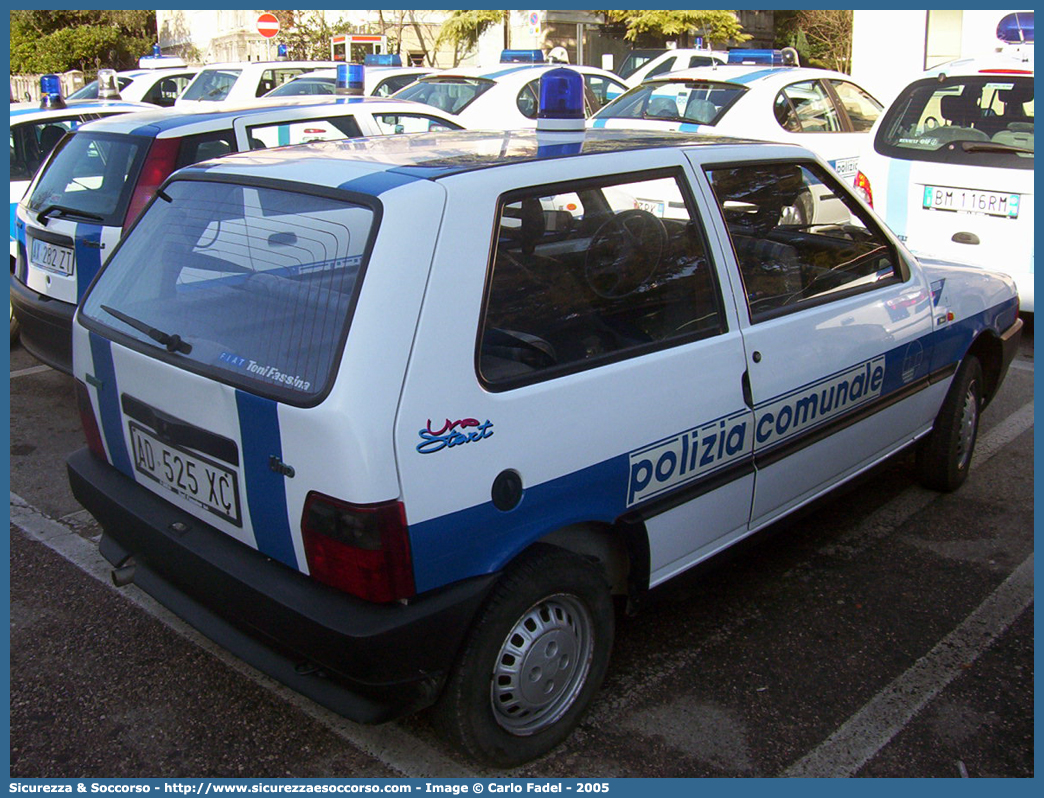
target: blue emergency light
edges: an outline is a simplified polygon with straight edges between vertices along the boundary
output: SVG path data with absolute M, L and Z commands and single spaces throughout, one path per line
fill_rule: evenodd
M 402 62 L 400 54 L 366 54 L 364 58 L 364 66 L 379 66 L 402 67 Z
M 545 62 L 545 58 L 544 53 L 540 50 L 512 50 L 506 49 L 502 51 L 500 61 L 502 63 L 523 63 L 540 64 Z
M 64 100 L 61 93 L 61 84 L 60 77 L 55 74 L 47 74 L 40 77 L 41 98 L 40 107 L 46 109 L 57 109 L 66 107 Z
M 1026 44 L 1034 42 L 1034 12 L 1017 12 L 1006 15 L 999 22 L 996 32 L 997 38 L 1008 44 Z
M 286 60 L 288 53 L 288 47 L 285 43 L 281 43 L 277 45 L 277 59 Z
M 162 52 L 160 47 L 157 42 L 152 48 L 152 56 L 156 58 L 162 57 Z
M 539 82 L 539 104 L 537 126 L 537 130 L 560 131 L 584 131 L 584 80 L 582 75 L 574 70 L 563 67 L 549 70 L 542 75 Z
M 776 66 L 784 66 L 783 51 L 766 49 L 733 49 L 728 52 L 728 64 L 742 64 Z
M 346 95 L 359 96 L 364 95 L 364 67 L 360 64 L 337 64 L 336 94 Z

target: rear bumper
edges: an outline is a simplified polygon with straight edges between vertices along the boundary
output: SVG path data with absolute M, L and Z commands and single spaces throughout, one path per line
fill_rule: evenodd
M 10 299 L 14 314 L 20 325 L 20 336 L 22 344 L 34 357 L 53 368 L 68 374 L 72 372 L 72 323 L 77 305 L 52 299 L 33 291 L 12 275 L 10 279 Z
M 115 566 L 133 557 L 135 584 L 219 644 L 268 675 L 338 713 L 361 723 L 381 723 L 433 703 L 474 615 L 496 577 L 492 575 L 467 580 L 427 594 L 408 604 L 375 605 L 337 591 L 270 559 L 162 500 L 83 449 L 68 457 L 68 472 L 75 497 L 104 527 L 100 551 Z

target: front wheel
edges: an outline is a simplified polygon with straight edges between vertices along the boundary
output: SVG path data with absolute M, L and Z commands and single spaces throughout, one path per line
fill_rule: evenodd
M 585 559 L 554 547 L 538 546 L 520 556 L 499 581 L 471 631 L 435 710 L 435 722 L 449 738 L 469 755 L 487 764 L 511 768 L 542 755 L 564 740 L 576 726 L 602 682 L 608 662 L 614 630 L 613 608 L 608 586 L 601 570 Z
M 957 372 L 935 421 L 931 433 L 922 441 L 917 450 L 916 465 L 918 479 L 925 487 L 947 492 L 957 489 L 966 480 L 976 440 L 982 401 L 983 376 L 980 363 L 975 356 L 969 355 L 964 360 Z

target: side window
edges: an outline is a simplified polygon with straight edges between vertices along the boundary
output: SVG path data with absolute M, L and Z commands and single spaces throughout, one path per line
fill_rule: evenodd
M 591 112 L 597 111 L 610 100 L 613 99 L 624 92 L 615 84 L 603 77 L 598 75 L 589 74 L 584 76 L 586 87 L 588 91 L 591 104 Z
M 792 132 L 837 132 L 843 130 L 839 115 L 825 89 L 818 81 L 806 81 L 789 85 L 781 91 L 780 95 L 786 97 L 791 103 L 795 117 L 781 120 L 778 110 L 780 97 L 777 95 L 777 119 L 784 128 Z
M 830 80 L 831 85 L 843 105 L 855 132 L 866 132 L 870 130 L 882 111 L 882 106 L 871 96 L 855 85 L 846 81 L 836 80 Z
M 289 81 L 295 77 L 309 70 L 302 68 L 284 68 L 282 69 L 268 69 L 263 71 L 256 90 L 256 96 L 260 97 L 275 88 Z
M 535 80 L 525 85 L 516 97 L 516 104 L 518 109 L 525 117 L 536 120 L 539 106 L 539 82 Z
M 655 76 L 672 71 L 677 60 L 677 57 L 672 57 L 667 59 L 660 64 L 652 68 L 645 76 L 643 80 L 647 80 Z
M 152 86 L 143 98 L 143 102 L 148 102 L 163 107 L 171 107 L 179 95 L 191 80 L 192 74 L 187 75 L 177 75 L 161 79 Z
M 237 151 L 233 130 L 224 130 L 208 133 L 183 137 L 179 149 L 176 169 L 178 168 Z
M 478 356 L 479 374 L 485 384 L 504 389 L 720 333 L 723 329 L 720 296 L 699 223 L 694 222 L 679 175 L 625 176 L 585 184 L 538 187 L 504 196 L 499 207 L 493 261 L 487 285 Z
M 709 178 L 729 233 L 742 278 L 751 318 L 755 323 L 812 304 L 818 304 L 897 281 L 900 273 L 896 253 L 875 224 L 838 183 L 817 164 L 765 163 L 709 170 Z
M 425 132 L 437 132 L 458 129 L 458 126 L 449 124 L 439 119 L 421 114 L 374 114 L 373 118 L 382 134 L 420 133 Z
M 246 129 L 249 147 L 252 150 L 318 141 L 340 140 L 346 138 L 361 137 L 363 133 L 354 116 L 336 116 L 334 117 L 303 120 L 299 119 L 249 126 Z

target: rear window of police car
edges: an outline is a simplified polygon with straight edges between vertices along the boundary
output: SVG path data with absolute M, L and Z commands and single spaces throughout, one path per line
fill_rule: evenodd
M 80 212 L 86 218 L 108 226 L 122 226 L 127 205 L 151 139 L 145 137 L 79 132 L 62 141 L 36 184 L 27 202 L 29 209 L 38 213 L 53 205 L 68 213 Z
M 974 75 L 918 81 L 903 91 L 890 107 L 876 137 L 874 148 L 883 155 L 900 159 L 1024 169 L 1034 169 L 1034 90 L 1032 76 Z
M 301 405 L 313 403 L 325 393 L 344 341 L 374 226 L 375 210 L 339 199 L 272 188 L 193 180 L 180 180 L 169 184 L 117 250 L 87 297 L 82 312 L 87 326 L 97 322 L 117 334 L 114 339 L 185 367 L 281 401 Z M 184 345 L 159 345 L 146 331 L 150 328 L 181 339 Z

